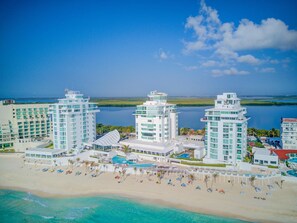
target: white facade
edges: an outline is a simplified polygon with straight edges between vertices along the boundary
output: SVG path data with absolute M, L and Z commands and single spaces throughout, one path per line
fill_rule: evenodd
M 48 112 L 50 104 L 16 104 L 11 100 L 6 101 L 0 101 L 0 149 L 3 148 L 10 147 L 15 149 L 19 152 L 23 152 L 29 145 L 42 139 L 51 139 L 52 128 Z M 18 148 L 14 148 L 17 143 Z
M 82 149 L 85 143 L 89 143 L 93 142 L 96 138 L 96 112 L 100 112 L 95 103 L 90 103 L 88 98 L 84 98 L 80 92 L 67 90 L 64 98 L 58 100 L 59 102 L 50 106 L 50 112 L 52 116 L 53 126 L 53 130 L 54 148 L 59 149 L 74 150 L 78 152 Z
M 178 133 L 178 115 L 176 109 L 176 105 L 171 104 L 167 103 L 167 94 L 155 91 L 152 91 L 148 96 L 150 99 L 141 105 L 138 105 L 135 114 L 136 136 L 138 140 L 149 142 L 166 142 L 177 137 Z
M 264 165 L 269 166 L 267 165 L 278 166 L 278 156 L 269 150 L 265 148 L 260 148 L 254 147 L 253 146 L 252 151 L 254 155 L 254 164 Z
M 223 95 L 218 95 L 215 101 L 215 107 L 210 109 L 206 109 L 205 117 L 200 120 L 205 123 L 206 133 L 205 138 L 205 142 L 206 156 L 204 160 L 206 162 L 213 162 L 211 163 L 220 162 L 227 163 L 235 165 L 238 161 L 242 161 L 246 153 L 247 141 L 247 124 L 248 118 L 245 117 L 246 112 L 246 108 L 240 106 L 240 100 L 235 93 L 223 93 Z
M 297 118 L 282 118 L 282 124 L 281 122 L 282 131 L 281 135 L 282 139 L 282 145 L 283 149 L 290 149 L 294 150 L 295 148 L 297 151 Z

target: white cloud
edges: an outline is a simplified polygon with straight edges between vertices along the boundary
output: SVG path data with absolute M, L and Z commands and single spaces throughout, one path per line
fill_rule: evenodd
M 157 54 L 156 52 L 155 58 L 156 58 L 161 61 L 167 60 L 169 59 L 173 59 L 174 57 L 174 55 L 167 51 L 164 51 L 161 47 L 158 52 Z
M 265 73 L 274 73 L 276 71 L 275 68 L 269 67 L 265 68 L 262 68 L 260 71 L 260 72 Z
M 273 18 L 269 18 L 265 20 L 262 20 L 260 24 L 256 24 L 248 19 L 242 19 L 236 28 L 233 23 L 222 23 L 219 18 L 217 11 L 206 5 L 204 1 L 201 1 L 201 5 L 199 15 L 194 17 L 192 16 L 188 17 L 185 25 L 185 29 L 193 29 L 196 37 L 195 41 L 185 43 L 186 50 L 193 51 L 200 49 L 219 48 L 226 48 L 233 51 L 261 49 L 297 50 L 297 30 L 289 30 L 288 26 L 281 20 Z
M 210 72 L 215 76 L 233 75 L 245 75 L 250 73 L 248 71 L 240 70 L 242 71 L 235 69 L 237 68 L 235 68 L 231 67 L 233 68 L 223 70 L 215 69 Z
M 261 61 L 253 56 L 249 54 L 250 55 L 247 55 L 239 56 L 237 59 L 238 62 L 252 64 L 259 64 Z
M 161 60 L 165 60 L 169 58 L 169 56 L 166 52 L 161 49 L 159 49 L 158 59 L 159 58 Z
M 196 66 L 186 66 L 185 68 L 184 66 L 185 70 L 190 71 L 196 70 L 199 68 Z
M 287 25 L 283 21 L 276 19 L 272 18 L 268 18 L 267 20 L 262 20 L 260 24 L 256 24 L 251 21 L 247 19 L 241 20 L 239 26 L 236 28 L 225 31 L 221 41 L 217 43 L 219 47 L 223 46 L 236 51 L 244 50 L 265 49 L 270 49 L 293 50 L 297 50 L 297 30 L 289 30 Z
M 188 41 L 184 41 L 184 52 L 188 53 L 207 50 L 211 50 L 215 53 L 213 56 L 224 61 L 225 64 L 232 66 L 236 63 L 244 63 L 252 65 L 257 65 L 263 63 L 267 63 L 276 64 L 282 60 L 268 60 L 257 58 L 250 53 L 248 54 L 242 54 L 242 51 L 248 51 L 264 49 L 291 50 L 297 51 L 297 31 L 291 29 L 281 20 L 273 18 L 268 18 L 263 20 L 258 24 L 245 18 L 241 20 L 238 26 L 230 22 L 222 23 L 219 17 L 218 11 L 205 4 L 204 0 L 201 0 L 200 9 L 197 16 L 188 16 L 185 26 L 185 29 L 194 31 L 194 36 L 192 40 Z M 207 67 L 207 63 L 203 65 Z
M 212 60 L 208 60 L 208 61 L 202 63 L 201 65 L 205 67 L 209 67 L 216 66 L 218 63 L 216 61 Z

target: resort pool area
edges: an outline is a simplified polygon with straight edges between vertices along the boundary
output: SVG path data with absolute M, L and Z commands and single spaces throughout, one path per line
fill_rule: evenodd
M 155 166 L 155 164 L 151 163 L 135 163 L 131 161 L 127 161 L 125 157 L 117 156 L 116 156 L 112 158 L 112 163 L 115 164 L 126 164 L 130 167 L 143 168 L 149 168 Z
M 297 171 L 295 170 L 289 170 L 288 172 L 287 170 L 287 174 L 291 176 L 297 177 Z
M 297 163 L 297 157 L 293 157 L 295 158 L 290 158 L 288 161 L 288 162 Z
M 112 159 L 112 163 L 115 164 L 135 164 L 131 161 L 127 161 L 124 157 L 118 156 L 114 156 Z
M 130 167 L 143 168 L 150 168 L 155 166 L 155 164 L 149 163 L 141 163 L 137 164 L 129 164 Z
M 182 154 L 177 156 L 176 158 L 190 158 L 190 154 L 188 153 L 184 153 Z

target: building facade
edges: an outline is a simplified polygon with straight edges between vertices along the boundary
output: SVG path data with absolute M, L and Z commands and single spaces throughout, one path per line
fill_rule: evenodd
M 271 150 L 265 148 L 261 148 L 253 147 L 252 149 L 253 155 L 254 153 L 253 159 L 253 163 L 259 165 L 264 165 L 268 166 L 269 165 L 274 166 L 278 166 L 279 162 L 278 156 Z
M 281 130 L 282 145 L 283 149 L 297 150 L 297 118 L 282 118 L 281 122 L 281 126 L 282 132 Z
M 138 140 L 149 142 L 166 142 L 172 139 L 175 139 L 178 134 L 178 114 L 176 109 L 176 105 L 167 103 L 167 94 L 155 91 L 152 91 L 148 96 L 149 100 L 142 104 L 137 106 L 135 113 L 136 136 Z
M 223 93 L 223 95 L 218 95 L 215 101 L 215 107 L 210 109 L 206 109 L 205 113 L 205 117 L 200 120 L 205 123 L 206 134 L 205 137 L 205 144 L 206 156 L 204 160 L 206 162 L 220 162 L 227 163 L 235 165 L 238 161 L 242 161 L 246 153 L 247 143 L 247 124 L 249 118 L 245 117 L 246 113 L 246 109 L 240 105 L 240 100 L 235 93 Z
M 96 112 L 99 112 L 99 110 L 95 103 L 90 103 L 88 98 L 84 98 L 82 93 L 75 91 L 66 90 L 65 98 L 61 99 L 58 99 L 58 103 L 51 105 L 50 109 L 50 113 L 52 117 L 53 127 L 53 140 L 55 149 L 62 149 L 70 151 L 72 150 L 78 152 L 83 148 L 85 143 L 89 143 L 93 142 L 96 138 Z
M 51 139 L 51 135 L 52 129 L 50 118 L 48 113 L 49 109 L 49 104 L 15 104 L 14 101 L 0 101 L 0 148 L 14 147 L 16 143 L 20 145 L 44 138 Z

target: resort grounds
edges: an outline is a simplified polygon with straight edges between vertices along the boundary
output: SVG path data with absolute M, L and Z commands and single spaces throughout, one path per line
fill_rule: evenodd
M 91 167 L 83 163 L 76 162 L 67 166 L 57 166 L 53 167 L 37 164 L 26 164 L 21 154 L 2 154 L 0 157 L 0 189 L 6 189 L 24 191 L 33 193 L 39 196 L 50 197 L 64 197 L 83 196 L 106 195 L 116 195 L 131 198 L 144 203 L 156 203 L 161 205 L 183 209 L 195 212 L 235 218 L 255 222 L 296 222 L 297 216 L 297 182 L 291 182 L 287 180 L 282 182 L 280 177 L 275 177 L 268 180 L 256 180 L 252 183 L 248 180 L 243 181 L 235 178 L 218 175 L 215 179 L 210 173 L 208 180 L 205 180 L 205 174 L 201 174 L 199 171 L 189 173 L 185 167 L 178 167 L 173 171 L 169 172 L 165 170 L 159 171 L 150 170 L 136 171 L 132 168 L 119 167 L 115 169 L 113 165 L 96 165 Z M 206 189 L 212 188 L 212 191 Z

